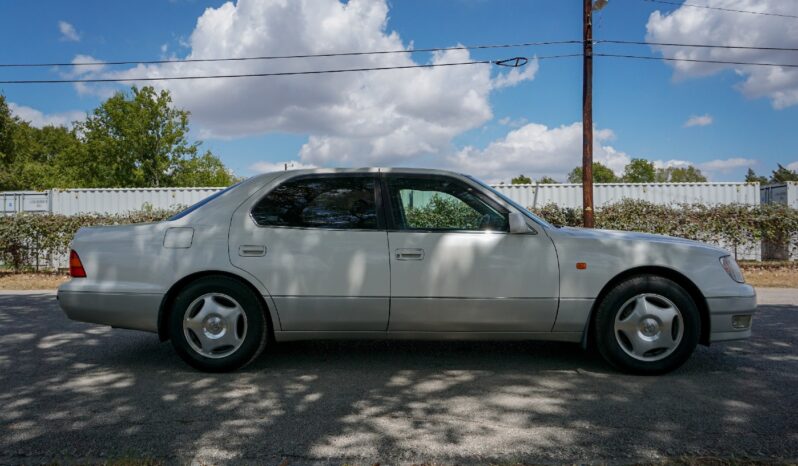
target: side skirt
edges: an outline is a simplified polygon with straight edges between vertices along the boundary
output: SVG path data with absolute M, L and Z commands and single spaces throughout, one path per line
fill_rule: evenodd
M 430 332 L 408 331 L 360 331 L 350 332 L 328 331 L 275 331 L 275 341 L 281 341 L 351 339 L 382 340 L 386 339 L 403 340 L 477 340 L 500 341 L 534 340 L 543 341 L 580 342 L 582 338 L 582 332 Z

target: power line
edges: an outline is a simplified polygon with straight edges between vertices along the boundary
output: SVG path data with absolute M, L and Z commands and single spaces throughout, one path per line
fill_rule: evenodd
M 345 52 L 314 54 L 282 55 L 220 58 L 170 59 L 154 60 L 98 61 L 75 62 L 69 63 L 0 63 L 0 67 L 23 67 L 86 66 L 111 65 L 158 64 L 191 63 L 216 62 L 229 62 L 263 60 L 272 60 L 331 57 L 420 53 L 444 51 L 519 48 L 550 45 L 581 44 L 580 40 L 562 40 L 560 41 L 547 41 L 506 44 L 488 44 L 468 46 L 461 46 L 415 49 L 350 52 Z
M 44 84 L 77 83 L 131 82 L 152 81 L 212 79 L 258 77 L 267 77 L 326 74 L 356 72 L 427 68 L 474 65 L 479 64 L 493 64 L 503 66 L 520 66 L 527 62 L 523 60 L 535 59 L 540 60 L 582 56 L 579 54 L 569 54 L 542 56 L 528 58 L 524 57 L 518 57 L 505 60 L 483 60 L 459 62 L 426 64 L 376 67 L 298 71 L 292 72 L 277 72 L 242 74 L 178 76 L 154 77 L 108 78 L 86 78 L 43 80 L 24 79 L 20 80 L 0 80 L 0 84 Z
M 715 7 L 707 5 L 701 5 L 689 3 L 683 3 L 665 0 L 642 0 L 651 3 L 657 3 L 681 6 L 714 10 L 729 12 L 752 14 L 769 16 L 791 18 L 798 19 L 798 15 L 793 15 L 777 13 L 762 12 L 747 10 L 743 10 L 720 7 Z
M 644 45 L 652 45 L 668 47 L 704 48 L 736 49 L 745 50 L 781 51 L 798 51 L 798 48 L 784 47 L 747 46 L 737 45 L 696 44 L 692 43 L 670 43 L 658 42 L 636 41 L 614 40 L 598 40 L 594 42 L 598 44 L 604 43 L 613 44 Z
M 685 58 L 663 57 L 649 56 L 618 54 L 598 53 L 594 53 L 594 56 L 636 59 L 686 62 L 720 64 L 745 65 L 760 66 L 783 67 L 798 68 L 798 64 L 761 63 L 757 62 L 728 61 L 724 60 L 695 59 Z

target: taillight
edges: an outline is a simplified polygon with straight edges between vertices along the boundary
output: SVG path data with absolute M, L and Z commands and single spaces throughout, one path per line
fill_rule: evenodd
M 75 250 L 71 250 L 69 260 L 69 273 L 71 277 L 76 278 L 86 278 L 86 273 L 81 261 Z

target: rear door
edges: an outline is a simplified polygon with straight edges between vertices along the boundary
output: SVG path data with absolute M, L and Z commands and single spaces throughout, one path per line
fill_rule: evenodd
M 313 175 L 288 179 L 253 203 L 246 203 L 234 213 L 231 227 L 230 252 L 232 263 L 259 278 L 274 299 L 282 331 L 385 331 L 388 322 L 390 278 L 387 243 L 378 193 L 378 179 L 376 173 Z
M 556 318 L 559 289 L 559 270 L 555 249 L 548 236 L 531 228 L 529 234 L 509 234 L 508 210 L 490 198 L 477 186 L 455 177 L 389 173 L 383 177 L 389 214 L 388 242 L 391 254 L 391 309 L 389 331 L 501 332 L 508 331 L 527 332 L 550 331 Z

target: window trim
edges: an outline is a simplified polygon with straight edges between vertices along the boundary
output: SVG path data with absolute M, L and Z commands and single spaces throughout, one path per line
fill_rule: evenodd
M 381 182 L 385 206 L 384 213 L 387 223 L 387 232 L 426 233 L 459 233 L 478 234 L 482 235 L 489 234 L 500 234 L 509 235 L 509 224 L 506 230 L 478 230 L 456 229 L 402 229 L 394 217 L 393 201 L 390 195 L 389 178 L 395 178 L 399 177 L 404 178 L 427 179 L 442 179 L 449 180 L 466 185 L 472 189 L 476 197 L 492 208 L 507 216 L 511 211 L 484 193 L 481 186 L 473 184 L 453 176 L 441 174 L 402 173 L 391 172 L 387 173 L 381 173 Z
M 380 232 L 386 232 L 386 222 L 385 215 L 380 187 L 381 187 L 379 173 L 321 173 L 319 174 L 312 174 L 293 176 L 280 181 L 251 204 L 248 210 L 248 216 L 254 225 L 259 228 L 270 228 L 304 230 L 345 231 Z M 373 192 L 377 217 L 377 228 L 341 228 L 310 226 L 268 225 L 263 225 L 257 222 L 253 214 L 255 207 L 277 188 L 289 182 L 301 181 L 313 179 L 341 179 L 344 178 L 370 178 L 374 181 L 373 188 Z

